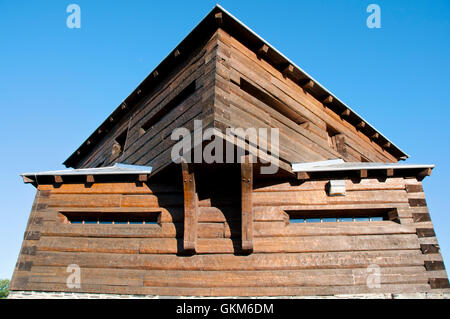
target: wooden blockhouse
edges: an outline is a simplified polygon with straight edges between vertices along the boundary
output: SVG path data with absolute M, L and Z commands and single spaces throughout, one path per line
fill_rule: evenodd
M 217 5 L 200 23 L 114 111 L 64 163 L 70 170 L 24 174 L 24 181 L 35 186 L 37 191 L 11 284 L 11 291 L 69 292 L 187 296 L 280 296 L 424 292 L 448 290 L 449 282 L 420 181 L 431 173 L 432 165 L 398 164 L 408 156 L 373 127 L 305 72 L 222 8 Z M 200 129 L 214 128 L 216 138 L 237 149 L 244 145 L 246 161 L 234 163 L 174 163 L 170 151 L 177 142 L 170 137 L 174 129 L 183 127 L 195 133 L 195 120 L 202 120 Z M 277 128 L 279 133 L 279 155 L 267 152 L 265 160 L 276 160 L 278 170 L 272 174 L 262 174 L 260 168 L 265 165 L 252 142 L 243 136 L 240 143 L 223 135 L 226 128 Z M 80 266 L 80 286 L 72 288 L 67 283 L 69 265 Z M 251 153 L 259 160 L 254 163 L 248 160 Z

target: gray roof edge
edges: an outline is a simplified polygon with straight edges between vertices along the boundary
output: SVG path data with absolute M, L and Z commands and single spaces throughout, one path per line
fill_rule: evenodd
M 116 163 L 114 166 L 95 168 L 70 169 L 53 171 L 49 171 L 25 173 L 19 175 L 23 177 L 46 176 L 72 176 L 95 175 L 112 175 L 135 174 L 150 174 L 152 171 L 152 167 L 148 166 L 131 165 L 127 164 Z
M 291 164 L 293 172 L 327 172 L 338 171 L 361 170 L 365 169 L 368 170 L 397 169 L 431 169 L 435 168 L 435 164 L 411 164 L 389 163 L 360 162 L 346 162 L 341 164 L 321 165 L 311 165 L 306 167 L 298 166 L 298 164 L 304 164 L 302 163 L 295 163 Z

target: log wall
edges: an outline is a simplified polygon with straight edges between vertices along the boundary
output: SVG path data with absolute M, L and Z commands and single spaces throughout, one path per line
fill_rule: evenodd
M 282 160 L 282 168 L 289 171 L 289 163 L 318 161 L 333 158 L 342 158 L 346 161 L 398 162 L 394 156 L 332 110 L 262 58 L 219 28 L 208 41 L 188 56 L 179 55 L 183 61 L 171 74 L 161 75 L 161 83 L 135 107 L 87 154 L 81 158 L 76 167 L 91 167 L 108 166 L 117 162 L 152 166 L 154 173 L 171 163 L 170 152 L 175 142 L 170 137 L 173 130 L 180 127 L 187 127 L 192 132 L 194 120 L 203 120 L 203 128 L 214 126 L 225 133 L 225 128 L 276 128 L 280 129 L 279 156 Z M 182 92 L 193 86 L 194 90 L 188 94 Z M 117 141 L 123 140 L 119 147 Z M 267 143 L 270 148 L 270 139 Z
M 171 163 L 170 155 L 171 147 L 175 142 L 171 140 L 171 133 L 175 128 L 184 127 L 192 131 L 194 127 L 194 119 L 203 120 L 203 127 L 205 128 L 212 125 L 213 119 L 212 111 L 214 90 L 215 62 L 217 35 L 213 35 L 205 44 L 187 56 L 180 54 L 179 59 L 183 59 L 182 63 L 173 70 L 171 74 L 157 75 L 162 78 L 160 85 L 150 94 L 142 99 L 140 103 L 132 109 L 128 116 L 122 119 L 107 136 L 79 161 L 76 168 L 109 166 L 117 162 L 124 162 L 132 164 L 153 166 L 153 173 Z M 125 133 L 126 139 L 121 151 L 114 151 L 115 142 L 120 135 Z M 188 86 L 194 86 L 193 92 L 183 93 Z M 146 131 L 141 128 L 153 121 Z
M 216 74 L 215 109 L 214 121 L 216 126 L 222 129 L 226 127 L 254 128 L 271 127 L 280 128 L 280 156 L 288 162 L 308 162 L 324 160 L 331 158 L 342 158 L 347 161 L 359 162 L 363 161 L 380 162 L 397 162 L 397 159 L 351 124 L 331 110 L 284 74 L 265 61 L 263 56 L 260 56 L 219 28 Z
M 342 197 L 328 197 L 325 190 L 326 181 L 309 181 L 303 183 L 261 180 L 255 182 L 253 189 L 253 254 L 242 254 L 239 197 L 239 174 L 235 182 L 221 187 L 212 177 L 197 179 L 200 214 L 198 220 L 197 254 L 186 256 L 183 252 L 183 193 L 181 183 L 150 182 L 146 184 L 126 183 L 96 183 L 89 187 L 82 184 L 64 184 L 57 188 L 50 185 L 39 185 L 10 290 L 63 291 L 122 294 L 220 296 L 268 296 L 422 292 L 448 287 L 447 277 L 429 216 L 422 204 L 423 195 L 419 182 L 400 178 L 389 178 L 384 181 L 368 179 L 357 182 L 347 181 L 347 195 Z M 294 224 L 290 222 L 286 210 L 307 210 L 311 212 L 326 209 L 344 210 L 348 208 L 356 209 L 379 208 L 395 209 L 399 221 Z M 120 214 L 147 212 L 159 214 L 159 223 L 146 225 L 82 225 L 66 223 L 59 213 L 68 211 L 95 212 L 116 212 Z M 81 289 L 67 288 L 66 281 L 70 274 L 65 271 L 71 263 L 81 267 Z M 370 274 L 368 266 L 380 266 L 381 284 L 380 288 L 369 288 L 367 281 Z

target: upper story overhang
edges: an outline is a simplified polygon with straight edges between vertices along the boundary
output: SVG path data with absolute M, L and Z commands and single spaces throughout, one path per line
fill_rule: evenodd
M 400 161 L 405 159 L 409 156 L 377 130 L 357 113 L 324 87 L 317 81 L 244 24 L 220 6 L 216 5 L 213 9 L 188 35 L 138 86 L 64 163 L 65 167 L 73 167 L 104 138 L 113 127 L 129 113 L 131 109 L 156 88 L 160 82 L 172 72 L 183 60 L 179 57 L 187 56 L 220 28 L 234 37 L 248 48 L 256 53 L 320 101 L 328 108 L 356 127 L 373 141 Z

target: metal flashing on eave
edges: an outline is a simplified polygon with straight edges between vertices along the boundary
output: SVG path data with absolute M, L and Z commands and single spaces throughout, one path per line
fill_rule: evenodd
M 68 178 L 92 176 L 100 176 L 104 177 L 109 176 L 142 176 L 141 181 L 146 177 L 152 173 L 152 167 L 117 163 L 113 166 L 94 168 L 72 169 L 63 170 L 28 173 L 21 174 L 22 177 L 25 183 L 30 183 L 39 184 L 40 181 L 44 181 L 58 182 L 62 183 L 64 178 Z
M 362 162 L 345 162 L 338 160 L 329 160 L 331 161 L 326 161 L 306 163 L 292 163 L 292 172 L 297 173 L 298 179 L 308 179 L 310 174 L 333 174 L 359 172 L 359 177 L 367 178 L 371 172 L 372 176 L 379 174 L 386 176 L 413 176 L 423 178 L 430 175 L 435 166 L 430 164 L 410 164 L 388 163 Z M 351 178 L 351 174 L 342 176 Z
M 292 164 L 292 168 L 293 172 L 299 172 L 303 171 L 312 172 L 321 172 L 340 171 L 359 170 L 363 169 L 370 170 L 397 169 L 425 169 L 429 168 L 433 169 L 436 165 L 426 164 L 410 164 L 388 163 L 359 162 L 343 162 L 343 163 L 323 165 L 314 165 L 314 163 L 305 163 L 311 165 L 307 167 L 302 167 L 299 165 L 306 165 L 302 163 L 296 164 L 297 163 Z
M 166 75 L 181 62 L 180 56 L 185 56 L 192 52 L 198 45 L 219 28 L 223 29 L 252 50 L 256 51 L 265 45 L 268 49 L 268 53 L 263 57 L 276 68 L 284 68 L 292 65 L 292 71 L 289 77 L 301 87 L 303 82 L 313 82 L 313 87 L 307 90 L 319 100 L 330 98 L 325 105 L 340 116 L 345 118 L 348 122 L 356 127 L 359 123 L 364 123 L 363 127 L 358 129 L 398 159 L 404 160 L 409 156 L 389 140 L 356 112 L 335 96 L 316 80 L 243 23 L 218 4 L 206 16 L 180 43 L 138 86 L 113 112 L 100 126 L 63 164 L 67 167 L 72 167 L 81 159 L 81 155 L 92 149 L 100 139 L 104 137 L 115 124 L 119 121 L 147 95 L 156 87 Z M 218 14 L 220 14 L 220 19 L 216 20 Z

